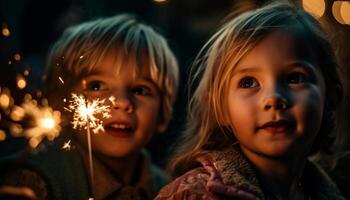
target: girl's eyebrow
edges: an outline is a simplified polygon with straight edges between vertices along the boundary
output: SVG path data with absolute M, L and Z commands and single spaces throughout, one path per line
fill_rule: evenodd
M 262 71 L 262 69 L 257 67 L 244 67 L 246 68 L 242 68 L 236 71 L 234 71 L 234 74 L 239 74 L 253 72 L 258 72 Z
M 316 68 L 313 64 L 307 61 L 301 60 L 298 60 L 291 62 L 287 64 L 287 67 L 292 68 L 301 68 L 305 70 L 309 73 L 315 74 L 317 73 Z

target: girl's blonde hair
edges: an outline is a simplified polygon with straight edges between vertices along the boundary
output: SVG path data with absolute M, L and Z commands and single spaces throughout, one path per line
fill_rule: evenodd
M 200 150 L 205 150 L 226 148 L 236 141 L 231 130 L 226 108 L 227 108 L 227 91 L 234 68 L 243 57 L 269 34 L 274 31 L 282 29 L 291 33 L 296 37 L 303 39 L 307 42 L 310 48 L 315 54 L 319 62 L 317 63 L 325 79 L 326 85 L 326 106 L 322 126 L 314 144 L 312 153 L 327 149 L 330 145 L 333 137 L 331 133 L 334 125 L 334 116 L 335 108 L 342 97 L 342 85 L 337 71 L 338 67 L 336 62 L 334 53 L 325 33 L 319 23 L 309 14 L 300 8 L 287 2 L 275 2 L 258 9 L 244 13 L 224 24 L 220 30 L 209 39 L 198 55 L 194 64 L 197 67 L 192 79 L 193 81 L 191 85 L 198 84 L 190 101 L 187 126 L 183 137 L 173 159 L 170 163 L 169 168 L 170 172 L 177 176 L 185 172 L 196 165 L 194 161 L 194 154 Z
M 172 113 L 172 108 L 176 95 L 178 86 L 179 72 L 177 61 L 167 42 L 163 36 L 156 32 L 153 28 L 138 21 L 134 16 L 126 14 L 122 14 L 111 17 L 99 19 L 87 22 L 68 28 L 57 42 L 53 46 L 48 57 L 47 66 L 46 79 L 48 96 L 52 99 L 60 100 L 64 97 L 69 97 L 68 92 L 72 89 L 71 87 L 96 68 L 96 64 L 103 60 L 109 53 L 115 53 L 116 61 L 118 58 L 120 62 L 115 62 L 116 72 L 123 70 L 123 62 L 133 62 L 135 75 L 143 66 L 149 68 L 152 81 L 154 81 L 160 90 L 162 100 L 161 111 L 161 116 L 166 124 L 170 120 Z

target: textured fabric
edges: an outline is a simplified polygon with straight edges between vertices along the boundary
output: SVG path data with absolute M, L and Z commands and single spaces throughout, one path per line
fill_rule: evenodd
M 35 155 L 27 156 L 16 155 L 1 160 L 1 170 L 0 185 L 22 186 L 26 186 L 30 188 L 38 195 L 39 199 L 62 200 L 87 200 L 91 193 L 88 176 L 86 161 L 87 153 L 81 153 L 81 148 L 77 148 L 67 151 L 52 148 L 52 149 Z M 164 185 L 168 183 L 170 179 L 158 168 L 152 165 L 149 157 L 146 152 L 142 152 L 140 166 L 139 165 L 140 174 L 134 185 L 130 186 L 125 186 L 118 182 L 103 164 L 96 159 L 94 161 L 95 183 L 95 192 L 94 196 L 96 200 L 103 199 L 152 199 Z M 19 158 L 25 158 L 20 161 Z
M 209 171 L 207 166 L 210 162 L 217 170 L 216 174 L 223 183 L 224 185 L 228 186 L 232 185 L 255 196 L 259 199 L 274 199 L 264 191 L 259 183 L 255 170 L 236 145 L 222 151 L 199 152 L 196 160 L 200 162 L 202 166 L 192 170 L 179 177 L 162 189 L 156 198 L 156 200 L 170 199 L 172 200 L 189 199 L 208 199 L 212 200 L 223 199 L 242 199 L 225 196 L 222 192 L 216 192 L 209 189 L 210 176 L 212 176 L 213 172 Z M 326 200 L 330 199 L 335 200 L 343 200 L 343 198 L 335 185 L 324 171 L 315 164 L 309 161 L 307 161 L 302 179 L 304 188 L 307 192 L 309 198 L 315 200 Z M 195 177 L 195 180 L 189 181 Z

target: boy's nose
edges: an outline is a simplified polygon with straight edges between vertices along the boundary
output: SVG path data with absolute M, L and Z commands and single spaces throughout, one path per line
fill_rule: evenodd
M 132 103 L 131 99 L 125 95 L 119 95 L 118 97 L 117 95 L 115 102 L 113 106 L 114 109 L 119 109 L 124 111 L 128 113 L 132 113 L 134 109 Z

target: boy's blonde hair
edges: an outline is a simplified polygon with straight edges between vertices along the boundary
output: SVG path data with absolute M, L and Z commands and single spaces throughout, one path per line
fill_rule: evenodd
M 232 132 L 226 109 L 227 107 L 227 91 L 229 87 L 229 83 L 234 69 L 240 60 L 273 31 L 280 30 L 284 30 L 305 41 L 316 56 L 318 61 L 318 65 L 326 83 L 326 102 L 322 126 L 312 149 L 312 153 L 328 148 L 332 140 L 332 131 L 334 124 L 334 117 L 335 109 L 342 96 L 342 85 L 337 71 L 338 69 L 334 53 L 325 33 L 322 29 L 320 24 L 309 14 L 300 8 L 287 2 L 275 2 L 256 10 L 247 12 L 240 15 L 236 18 L 229 21 L 215 34 L 209 40 L 198 55 L 195 64 L 198 67 L 193 76 L 194 83 L 199 83 L 190 102 L 187 127 L 185 131 L 184 137 L 172 161 L 169 166 L 169 170 L 175 175 L 180 175 L 194 166 L 193 157 L 196 152 L 200 150 L 205 150 L 225 148 L 237 141 Z
M 161 116 L 165 123 L 168 123 L 172 114 L 172 107 L 175 100 L 178 84 L 179 74 L 177 61 L 173 53 L 169 47 L 165 38 L 158 33 L 151 27 L 140 22 L 132 15 L 124 14 L 111 17 L 99 19 L 87 22 L 68 28 L 57 42 L 53 46 L 48 57 L 46 77 L 48 97 L 52 100 L 62 101 L 62 98 L 69 97 L 72 86 L 82 81 L 82 78 L 92 72 L 98 63 L 107 56 L 111 52 L 115 53 L 116 59 L 120 62 L 115 62 L 116 72 L 123 70 L 123 63 L 128 62 L 133 62 L 135 76 L 142 66 L 150 69 L 151 78 L 159 88 L 161 96 Z

